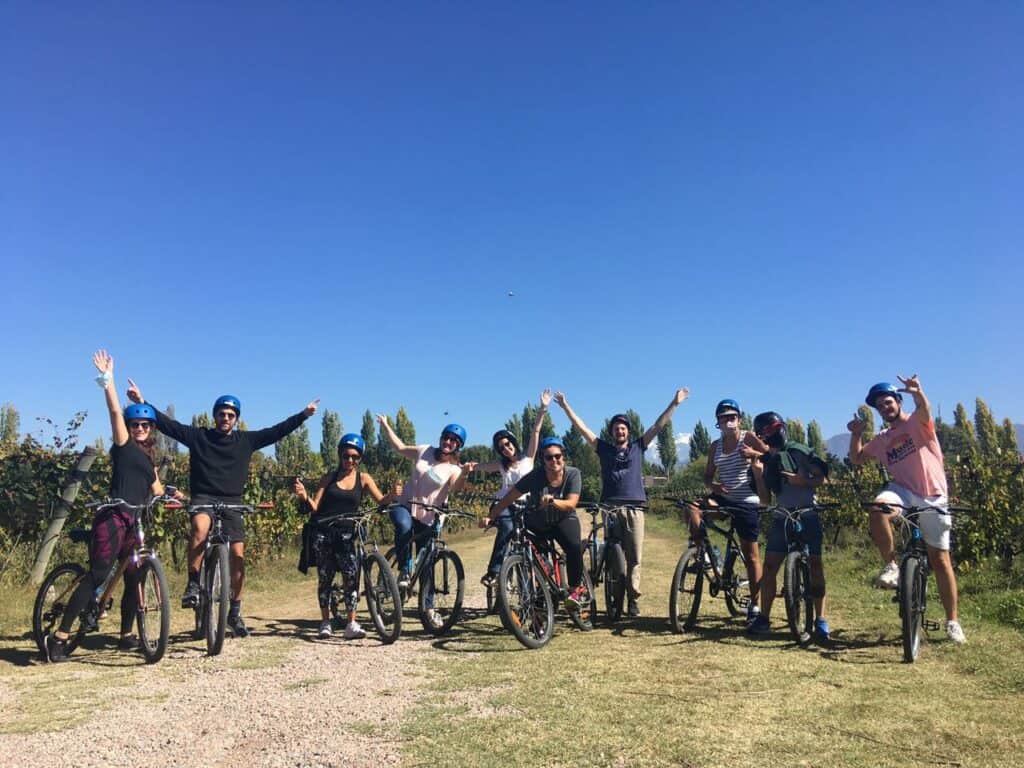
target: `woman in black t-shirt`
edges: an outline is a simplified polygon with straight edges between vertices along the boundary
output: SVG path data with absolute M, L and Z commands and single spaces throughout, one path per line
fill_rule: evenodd
M 319 638 L 328 638 L 333 635 L 329 611 L 332 584 L 337 571 L 341 570 L 347 613 L 347 624 L 344 631 L 344 639 L 361 639 L 366 634 L 354 617 L 358 594 L 358 566 L 353 540 L 343 538 L 341 528 L 319 524 L 329 518 L 357 516 L 363 492 L 368 492 L 379 505 L 385 498 L 370 474 L 356 471 L 365 451 L 365 443 L 359 435 L 351 433 L 343 436 L 338 445 L 339 468 L 323 476 L 314 496 L 310 498 L 301 480 L 296 478 L 293 490 L 300 499 L 307 502 L 313 513 L 309 526 L 313 545 L 311 555 L 315 560 L 318 573 L 318 598 L 321 614 L 321 622 L 318 633 Z
M 582 484 L 579 469 L 564 464 L 564 446 L 561 440 L 550 436 L 541 442 L 540 451 L 542 465 L 535 468 L 517 482 L 490 511 L 489 515 L 481 520 L 480 526 L 486 528 L 506 509 L 525 493 L 529 493 L 528 510 L 525 518 L 526 526 L 535 533 L 556 540 L 565 552 L 569 589 L 566 606 L 569 610 L 578 610 L 584 599 L 584 589 L 582 585 L 583 563 L 580 525 L 575 509 L 579 501 Z
M 120 499 L 132 506 L 147 503 L 150 497 L 164 492 L 155 470 L 155 440 L 153 434 L 156 413 L 150 405 L 131 405 L 122 412 L 113 380 L 113 358 L 104 350 L 98 350 L 92 359 L 100 374 L 95 380 L 104 391 L 112 428 L 112 446 L 110 452 L 112 463 L 111 499 Z M 93 520 L 89 551 L 89 572 L 71 596 L 58 629 L 45 639 L 48 661 L 55 662 L 67 660 L 66 643 L 72 626 L 116 565 L 120 557 L 128 554 L 132 548 L 131 533 L 135 523 L 135 511 L 121 506 L 99 507 Z M 138 595 L 137 569 L 129 564 L 124 573 L 125 588 L 121 603 L 121 627 L 119 647 L 124 650 L 137 650 L 139 641 L 131 632 L 135 620 Z

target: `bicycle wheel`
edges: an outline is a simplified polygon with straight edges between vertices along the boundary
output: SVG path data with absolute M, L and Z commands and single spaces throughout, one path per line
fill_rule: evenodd
M 624 552 L 619 542 L 611 542 L 605 545 L 604 582 L 604 589 L 606 605 L 605 618 L 610 625 L 615 623 L 621 618 L 625 601 L 627 567 Z
M 584 588 L 584 596 L 583 603 L 577 611 L 569 611 L 569 616 L 574 625 L 582 631 L 589 631 L 593 629 L 593 615 L 594 595 L 595 591 L 589 574 L 585 568 L 582 574 L 581 584 Z
M 137 624 L 141 651 L 147 663 L 155 663 L 161 659 L 166 650 L 170 628 L 170 600 L 166 576 L 159 560 L 151 556 L 144 560 L 139 570 Z
M 65 563 L 54 568 L 44 579 L 37 593 L 34 603 L 32 619 L 33 638 L 41 653 L 46 657 L 45 637 L 58 628 L 70 598 L 85 575 L 85 570 L 81 565 L 73 563 Z M 69 655 L 79 644 L 85 633 L 80 617 L 76 617 L 67 642 L 66 651 Z
M 460 617 L 465 587 L 464 570 L 460 559 L 455 552 L 448 550 L 441 550 L 436 552 L 421 576 L 418 604 L 421 622 L 427 632 L 437 636 L 446 634 Z
M 740 593 L 746 588 L 748 583 L 746 577 L 746 561 L 742 551 L 736 548 L 734 557 L 729 557 L 728 550 L 722 574 L 722 582 L 725 601 L 730 614 L 734 617 L 745 615 L 745 608 L 750 599 Z
M 913 663 L 919 655 L 924 619 L 925 582 L 926 576 L 918 558 L 912 556 L 901 562 L 899 588 L 900 609 L 902 621 L 902 641 L 904 662 Z
M 364 584 L 368 610 L 374 625 L 383 643 L 390 644 L 396 641 L 401 634 L 402 614 L 402 603 L 396 579 L 384 555 L 378 552 L 368 552 L 364 560 Z
M 225 639 L 227 619 L 230 603 L 230 573 L 228 547 L 223 544 L 216 544 L 209 549 L 204 560 L 205 583 L 200 602 L 204 610 L 202 620 L 208 654 L 212 656 L 220 654 Z
M 805 644 L 811 639 L 814 617 L 814 601 L 810 588 L 810 573 L 808 561 L 802 552 L 789 552 L 784 567 L 784 600 L 788 624 L 794 638 L 798 644 Z
M 511 554 L 505 558 L 498 578 L 499 606 L 503 623 L 522 645 L 531 649 L 541 648 L 550 640 L 554 627 L 554 606 L 548 586 L 538 566 L 526 562 L 521 554 Z
M 391 547 L 386 552 L 384 556 L 395 577 L 396 583 L 398 579 L 398 574 L 400 570 L 397 560 L 395 547 Z M 412 594 L 411 584 L 410 587 L 399 587 L 401 601 L 403 605 Z
M 170 539 L 170 548 L 173 568 L 176 572 L 180 572 L 183 567 L 187 564 L 189 541 L 188 536 L 176 535 L 172 535 Z
M 670 594 L 669 615 L 670 624 L 674 632 L 683 633 L 692 630 L 696 623 L 701 601 L 704 580 L 703 555 L 700 547 L 689 547 L 678 561 L 673 577 Z

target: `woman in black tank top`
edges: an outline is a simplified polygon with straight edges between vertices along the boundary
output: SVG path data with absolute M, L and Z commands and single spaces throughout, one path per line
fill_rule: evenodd
M 154 438 L 155 412 L 149 405 L 131 405 L 122 413 L 113 378 L 113 358 L 104 350 L 98 350 L 92 359 L 100 374 L 96 380 L 104 392 L 112 428 L 112 446 L 110 452 L 112 463 L 111 499 L 121 499 L 131 505 L 143 504 L 153 495 L 164 491 L 154 468 L 155 442 Z M 71 596 L 58 629 L 45 639 L 48 661 L 64 661 L 67 657 L 65 644 L 73 624 L 121 558 L 132 548 L 130 538 L 135 522 L 135 512 L 121 507 L 99 508 L 93 520 L 89 551 L 90 571 Z M 121 637 L 118 646 L 126 650 L 138 649 L 138 640 L 130 634 L 136 618 L 137 600 L 137 569 L 130 564 L 124 574 L 125 588 L 121 603 Z
M 347 624 L 344 631 L 344 639 L 359 639 L 366 635 L 354 616 L 358 593 L 358 569 L 351 527 L 331 522 L 341 518 L 357 516 L 364 490 L 379 504 L 385 499 L 371 475 L 357 471 L 366 445 L 360 436 L 351 433 L 343 436 L 338 444 L 339 468 L 323 476 L 314 496 L 310 498 L 301 480 L 296 478 L 294 489 L 297 496 L 308 504 L 313 514 L 303 536 L 304 548 L 308 542 L 318 570 L 318 598 L 321 614 L 321 622 L 318 633 L 319 638 L 328 638 L 332 636 L 330 609 L 331 587 L 337 572 L 341 572 L 347 612 Z

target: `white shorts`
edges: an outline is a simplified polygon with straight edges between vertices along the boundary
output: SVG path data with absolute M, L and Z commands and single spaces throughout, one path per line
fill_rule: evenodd
M 907 507 L 932 507 L 936 510 L 918 513 L 917 520 L 922 536 L 926 544 L 941 551 L 950 551 L 950 532 L 952 525 L 952 517 L 948 514 L 941 514 L 947 509 L 948 501 L 944 496 L 922 497 L 896 483 L 890 483 L 873 499 L 878 504 L 898 504 Z M 897 508 L 896 512 L 903 514 L 904 510 Z

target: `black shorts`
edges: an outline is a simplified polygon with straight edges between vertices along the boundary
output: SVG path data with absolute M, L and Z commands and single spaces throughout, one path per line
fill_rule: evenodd
M 233 509 L 222 512 L 222 532 L 227 539 L 232 542 L 245 542 L 246 538 L 243 513 L 239 510 Z M 196 506 L 210 504 L 218 501 L 229 504 L 241 504 L 240 500 L 229 501 L 201 495 L 192 498 L 192 504 Z M 212 527 L 212 509 L 201 509 L 197 510 L 191 505 L 188 510 L 190 519 L 198 515 L 204 515 L 210 517 Z

